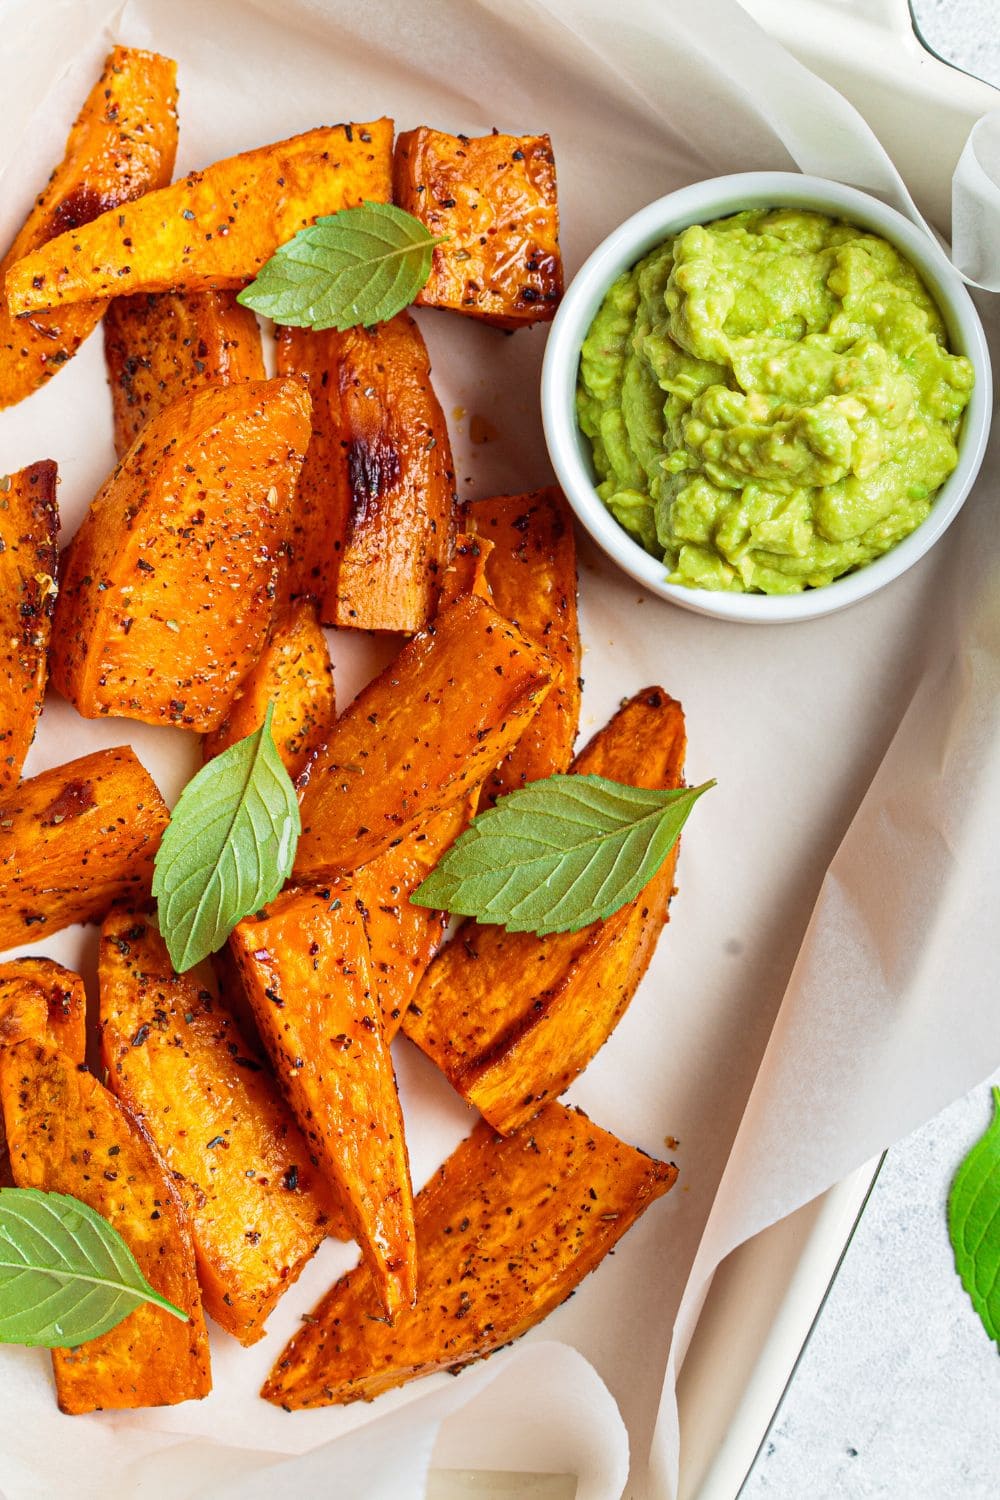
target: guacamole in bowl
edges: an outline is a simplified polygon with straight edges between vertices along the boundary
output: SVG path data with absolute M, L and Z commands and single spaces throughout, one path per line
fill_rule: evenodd
M 912 263 L 883 237 L 810 208 L 755 208 L 685 228 L 659 243 L 612 283 L 582 344 L 576 400 L 578 422 L 591 447 L 599 497 L 618 522 L 650 555 L 663 559 L 669 583 L 697 589 L 775 595 L 818 588 L 878 559 L 928 518 L 937 492 L 957 465 L 960 424 L 974 387 L 973 364 L 950 350 L 942 316 Z

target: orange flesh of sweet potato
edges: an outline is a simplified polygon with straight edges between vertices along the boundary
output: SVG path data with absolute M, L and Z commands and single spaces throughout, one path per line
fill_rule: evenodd
M 294 487 L 309 434 L 308 397 L 297 382 L 279 379 L 204 389 L 184 398 L 151 421 L 99 492 L 65 556 L 63 578 L 56 609 L 50 665 L 53 683 L 84 717 L 119 716 L 206 732 L 218 727 L 231 695 L 263 651 L 285 562 Z
M 248 283 L 278 248 L 317 217 L 368 201 L 390 200 L 393 121 L 382 119 L 370 123 L 324 127 L 211 164 L 112 213 L 105 213 L 74 233 L 62 235 L 10 266 L 5 290 L 11 312 L 17 314 L 110 296 L 177 290 L 194 291 L 236 289 Z
M 402 133 L 396 142 L 393 183 L 395 203 L 421 220 L 432 234 L 450 237 L 434 248 L 430 278 L 416 298 L 417 305 L 443 307 L 510 329 L 552 318 L 563 291 L 555 165 L 548 135 L 518 137 L 499 134 L 470 139 L 423 127 Z
M 192 975 L 175 975 L 163 942 L 152 921 L 133 910 L 116 909 L 103 924 L 100 963 L 102 1054 L 110 1088 L 145 1126 L 171 1172 L 191 1225 L 205 1310 L 244 1345 L 257 1341 L 276 1302 L 294 1281 L 325 1236 L 334 1206 L 329 1187 L 310 1160 L 310 1150 L 273 1078 L 252 1055 L 232 1017 Z
M 424 341 L 415 321 L 404 311 L 384 324 L 344 332 L 283 328 L 278 343 L 278 372 L 303 376 L 313 401 L 313 436 L 299 483 L 297 532 L 293 540 L 292 592 L 318 594 L 324 624 L 412 633 L 423 627 L 435 609 L 440 578 L 450 553 L 454 529 L 455 475 L 446 423 L 430 380 L 430 365 Z
M 26 780 L 0 804 L 0 951 L 45 936 L 69 925 L 102 918 L 116 900 L 141 900 L 149 895 L 155 854 L 169 817 L 160 792 L 129 746 L 95 752 Z
M 531 1118 L 542 1103 L 565 1090 L 608 1038 L 629 1003 L 647 967 L 665 921 L 673 887 L 677 844 L 666 861 L 637 898 L 607 919 L 574 932 L 541 936 L 467 922 L 432 964 L 402 1024 L 408 1036 L 441 1067 L 455 1088 L 499 1130 L 509 1134 Z M 681 706 L 658 688 L 648 688 L 629 701 L 577 757 L 573 770 L 642 786 L 670 788 L 681 785 L 686 740 Z
M 648 1205 L 672 1187 L 677 1168 L 648 1157 L 593 1124 L 582 1113 L 551 1102 L 527 1130 L 504 1139 L 480 1121 L 415 1199 L 420 1289 L 416 1307 L 401 1313 L 392 1327 L 364 1315 L 371 1299 L 371 1274 L 364 1265 L 347 1274 L 327 1294 L 276 1362 L 261 1395 L 289 1410 L 372 1399 L 390 1388 L 442 1369 L 454 1372 L 523 1334 L 558 1306 L 601 1261 Z
M 83 1064 L 86 1044 L 86 994 L 81 977 L 52 959 L 30 956 L 0 964 L 0 1046 L 9 1046 L 25 1039 L 34 1039 L 61 1050 L 74 1062 Z
M 56 592 L 58 515 L 56 496 L 56 464 L 43 460 L 0 480 L 0 703 L 0 795 L 17 782 L 41 712 L 47 678 L 47 654 Z
M 467 595 L 437 616 L 432 627 L 409 642 L 385 672 L 366 687 L 336 723 L 312 770 L 302 803 L 302 834 L 297 847 L 296 875 L 318 876 L 363 865 L 476 787 L 516 741 L 543 699 L 555 669 L 547 655 L 529 642 L 482 599 Z
M 487 563 L 494 544 L 488 537 L 481 537 L 470 532 L 460 532 L 456 537 L 452 557 L 442 577 L 438 606 L 439 612 L 465 594 L 475 594 L 493 603 L 490 587 L 487 578 Z
M 71 130 L 64 159 L 54 171 L 0 265 L 0 286 L 9 267 L 63 232 L 74 230 L 106 211 L 170 182 L 177 146 L 175 62 L 151 52 L 115 46 Z M 6 407 L 23 399 L 61 368 L 100 319 L 106 304 L 91 300 L 69 310 L 38 314 L 20 321 L 0 302 L 0 406 Z
M 269 703 L 273 702 L 272 734 L 283 763 L 293 779 L 306 767 L 321 745 L 335 716 L 333 671 L 324 634 L 317 621 L 314 603 L 301 599 L 288 607 L 278 620 L 259 660 L 237 689 L 218 728 L 203 739 L 203 754 L 206 761 L 258 728 L 263 721 Z
M 253 311 L 238 304 L 234 293 L 212 291 L 199 293 L 164 293 L 115 298 L 104 315 L 104 348 L 113 405 L 115 448 L 120 458 L 132 445 L 146 423 L 178 399 L 204 386 L 265 379 L 259 327 Z
M 0 1094 L 16 1185 L 73 1195 L 104 1216 L 123 1237 L 151 1286 L 190 1316 L 187 1324 L 149 1303 L 140 1304 L 116 1328 L 73 1349 L 53 1349 L 53 1365 L 60 1410 L 69 1413 L 168 1405 L 207 1395 L 211 1387 L 208 1342 L 195 1271 L 194 1252 L 182 1206 L 161 1159 L 143 1129 L 100 1083 L 64 1054 L 31 1040 L 0 1050 Z
M 395 1077 L 370 976 L 368 941 L 352 890 L 341 884 L 335 888 L 285 891 L 260 917 L 240 922 L 230 938 L 263 1039 L 298 1120 L 340 1196 L 355 1237 L 373 1270 L 378 1301 L 389 1318 L 413 1300 L 416 1274 L 409 1167 Z
M 465 523 L 478 535 L 494 543 L 486 562 L 486 577 L 496 608 L 557 663 L 560 673 L 538 714 L 483 787 L 481 806 L 491 806 L 498 796 L 569 767 L 579 722 L 581 649 L 577 615 L 577 573 L 572 518 L 565 500 L 556 486 L 526 494 L 496 497 L 467 505 Z

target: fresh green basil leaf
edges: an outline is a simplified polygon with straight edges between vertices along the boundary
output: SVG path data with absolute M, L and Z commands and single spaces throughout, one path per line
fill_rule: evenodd
M 82 1201 L 67 1195 L 30 1189 L 0 1188 L 0 1342 L 45 1347 L 74 1347 L 111 1330 L 142 1302 L 152 1303 L 185 1323 L 188 1316 L 149 1286 L 128 1246 L 108 1221 Z
M 368 326 L 388 320 L 412 302 L 430 275 L 434 245 L 440 243 L 417 218 L 389 203 L 367 203 L 316 219 L 314 224 L 301 230 L 263 265 L 256 279 L 239 294 L 237 301 L 280 324 L 321 330 L 333 327 L 341 331 L 360 325 Z
M 176 805 L 156 857 L 152 891 L 158 903 L 160 929 L 176 971 L 184 972 L 221 947 L 238 921 L 273 900 L 291 871 L 301 826 L 296 792 L 275 746 L 271 728 L 274 704 L 270 704 L 262 726 L 206 764 L 185 788 Z
M 949 1196 L 948 1223 L 957 1272 L 990 1338 L 1000 1344 L 1000 1087 L 992 1090 L 994 1109 L 993 1120 L 982 1138 L 973 1146 L 957 1171 Z
M 538 780 L 500 799 L 495 807 L 477 816 L 411 897 L 414 903 L 475 917 L 482 923 L 505 925 L 510 931 L 532 931 L 541 934 L 576 930 L 612 914 L 637 896 L 668 857 L 695 802 L 714 781 L 698 787 L 667 790 L 641 788 L 599 777 L 565 774 Z

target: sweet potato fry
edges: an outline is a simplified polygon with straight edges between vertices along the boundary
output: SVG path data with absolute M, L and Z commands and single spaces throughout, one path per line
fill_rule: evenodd
M 292 779 L 298 776 L 319 749 L 335 716 L 333 671 L 324 634 L 318 623 L 314 603 L 303 599 L 291 604 L 278 619 L 260 659 L 234 693 L 219 727 L 203 739 L 203 753 L 206 761 L 258 728 L 264 719 L 269 702 L 275 702 L 272 733 L 280 755 Z
M 262 916 L 239 923 L 230 940 L 265 1044 L 301 1125 L 341 1197 L 356 1239 L 372 1269 L 379 1302 L 389 1318 L 413 1300 L 416 1276 L 412 1201 L 407 1153 L 395 1078 L 370 975 L 368 942 L 353 892 L 343 883 L 335 889 L 290 890 L 281 895 Z
M 470 797 L 446 809 L 367 865 L 359 867 L 350 878 L 355 899 L 361 903 L 370 949 L 372 975 L 387 1042 L 395 1036 L 418 985 L 443 940 L 447 919 L 445 914 L 413 903 L 409 898 L 468 823 L 475 811 Z
M 396 144 L 394 167 L 394 197 L 397 204 L 420 219 L 432 234 L 449 236 L 434 249 L 431 275 L 416 300 L 418 305 L 443 307 L 510 329 L 552 318 L 563 291 L 555 166 L 548 135 L 519 137 L 499 134 L 470 139 L 423 127 L 400 134 Z
M 555 669 L 546 654 L 531 644 L 481 598 L 467 595 L 437 616 L 432 629 L 412 639 L 386 671 L 366 687 L 336 723 L 312 770 L 302 803 L 303 831 L 297 848 L 296 875 L 313 877 L 354 868 L 367 862 L 476 787 L 518 738 L 544 698 Z
M 14 315 L 126 293 L 235 289 L 247 284 L 279 247 L 317 217 L 366 201 L 388 201 L 391 193 L 392 120 L 382 119 L 369 123 L 319 128 L 212 164 L 111 213 L 104 213 L 81 229 L 58 237 L 9 267 L 6 283 L 8 305 Z
M 81 977 L 53 960 L 43 957 L 28 956 L 0 964 L 0 1046 L 9 1046 L 25 1039 L 32 1039 L 61 1050 L 74 1062 L 83 1064 L 86 1044 L 86 994 Z
M 181 397 L 204 386 L 265 379 L 259 329 L 254 312 L 241 306 L 232 292 L 195 293 L 169 293 L 119 297 L 112 301 L 104 317 L 104 348 L 113 405 L 115 445 L 119 458 L 129 449 L 146 423 Z
M 147 1129 L 172 1175 L 190 1222 L 206 1312 L 245 1345 L 258 1341 L 275 1303 L 297 1277 L 326 1234 L 335 1209 L 331 1191 L 310 1160 L 310 1150 L 274 1080 L 247 1047 L 233 1018 L 192 973 L 177 977 L 155 923 L 135 910 L 115 909 L 103 924 L 99 972 L 103 1059 L 110 1087 Z
M 47 652 L 56 593 L 58 514 L 56 498 L 56 464 L 43 460 L 0 480 L 0 650 L 0 794 L 17 783 L 41 711 L 47 678 Z
M 171 181 L 177 142 L 175 62 L 154 53 L 115 46 L 70 133 L 65 156 L 34 203 L 25 223 L 0 263 L 0 287 L 10 266 L 66 231 L 74 231 L 103 213 Z M 22 400 L 61 368 L 100 319 L 106 304 L 98 299 L 58 313 L 39 313 L 20 321 L 0 302 L 0 406 L 5 407 Z
M 261 1395 L 289 1410 L 373 1399 L 390 1388 L 442 1369 L 456 1372 L 525 1333 L 568 1297 L 655 1199 L 672 1187 L 677 1168 L 644 1155 L 593 1124 L 583 1113 L 551 1102 L 527 1130 L 504 1139 L 480 1121 L 415 1199 L 420 1290 L 416 1306 L 401 1313 L 392 1327 L 371 1317 L 373 1287 L 369 1269 L 362 1265 L 342 1278 L 327 1294 L 276 1362 Z
M 308 397 L 297 381 L 279 379 L 204 389 L 182 399 L 152 420 L 98 494 L 68 550 L 56 612 L 50 663 L 53 683 L 84 717 L 119 716 L 206 732 L 218 727 L 232 693 L 262 654 L 283 572 L 295 482 L 310 432 Z
M 187 1324 L 147 1302 L 135 1308 L 116 1328 L 73 1349 L 53 1349 L 53 1365 L 60 1410 L 70 1413 L 167 1405 L 205 1396 L 211 1388 L 208 1342 L 195 1271 L 194 1251 L 182 1206 L 161 1158 L 137 1122 L 101 1084 L 63 1053 L 28 1039 L 11 1048 L 0 1048 L 0 1094 L 16 1185 L 74 1195 L 106 1218 L 123 1237 L 151 1286 L 190 1316 Z
M 563 1092 L 605 1042 L 626 1009 L 648 965 L 664 923 L 673 890 L 677 846 L 640 895 L 616 913 L 577 932 L 540 936 L 467 922 L 433 962 L 402 1023 L 405 1031 L 442 1069 L 455 1088 L 497 1129 L 509 1134 L 532 1117 L 541 1104 Z M 681 786 L 686 734 L 681 706 L 658 688 L 649 688 L 631 699 L 577 757 L 573 770 L 647 787 Z
M 153 781 L 127 745 L 93 753 L 24 781 L 0 806 L 0 951 L 45 936 L 69 925 L 103 917 L 116 900 L 142 900 L 150 892 L 155 854 L 168 820 L 168 810 Z
M 577 573 L 572 518 L 561 492 L 555 486 L 523 495 L 503 496 L 472 503 L 465 508 L 465 524 L 477 535 L 494 543 L 486 562 L 486 579 L 497 610 L 517 625 L 526 638 L 544 649 L 560 667 L 559 675 L 537 715 L 483 787 L 481 807 L 493 805 L 497 797 L 529 782 L 568 769 L 579 724 L 581 651 L 577 615 Z
M 437 609 L 442 610 L 465 594 L 475 594 L 492 603 L 492 596 L 487 578 L 487 563 L 494 544 L 488 537 L 476 535 L 470 532 L 461 532 L 456 537 L 452 557 L 442 577 Z
M 297 532 L 293 540 L 292 592 L 314 592 L 321 598 L 321 619 L 331 625 L 412 633 L 423 627 L 435 609 L 440 578 L 451 550 L 454 529 L 455 479 L 447 426 L 430 380 L 430 365 L 422 334 L 405 311 L 384 324 L 342 332 L 282 329 L 278 345 L 278 372 L 303 376 L 313 401 L 313 436 L 299 483 Z

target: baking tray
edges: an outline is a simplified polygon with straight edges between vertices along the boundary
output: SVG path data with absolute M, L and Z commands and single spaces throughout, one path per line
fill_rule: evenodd
M 716 1273 L 685 1357 L 677 1387 L 681 1440 L 681 1465 L 677 1500 L 736 1500 L 777 1412 L 876 1181 L 882 1157 L 871 1160 L 826 1193 L 733 1251 Z M 1000 91 L 944 63 L 924 47 L 914 30 L 907 0 L 740 0 L 746 10 L 804 64 L 839 90 L 867 119 L 895 163 L 919 207 L 934 226 L 946 232 L 950 217 L 951 177 L 971 127 L 985 113 L 1000 106 Z M 572 1477 L 435 1470 L 430 1477 L 427 1500 L 571 1500 L 576 1488 Z M 648 1498 L 629 1493 L 628 1500 Z

